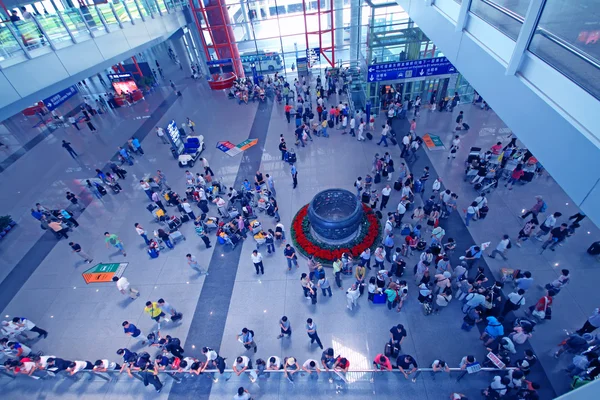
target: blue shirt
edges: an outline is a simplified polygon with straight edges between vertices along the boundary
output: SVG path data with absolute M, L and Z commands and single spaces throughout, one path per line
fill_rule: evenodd
M 472 254 L 475 259 L 481 258 L 482 253 L 481 250 L 479 252 L 475 253 L 475 250 L 474 250 L 476 246 L 471 246 L 468 251 Z
M 252 342 L 253 340 L 253 335 L 249 332 L 245 334 L 241 333 L 240 332 L 241 338 L 244 344 L 245 343 Z
M 141 145 L 138 139 L 136 138 L 135 137 L 132 141 L 132 145 L 136 148 L 142 147 L 141 146 Z
M 124 333 L 132 333 L 131 337 L 138 337 L 141 333 L 141 331 L 133 324 L 129 324 L 129 325 L 126 329 L 124 326 Z
M 388 237 L 387 235 L 384 242 L 384 246 L 388 247 L 392 247 L 394 246 L 394 242 L 393 238 L 388 235 Z
M 292 164 L 291 170 L 291 174 L 294 175 L 297 173 L 296 167 L 293 165 Z
M 126 150 L 122 148 L 122 149 L 119 150 L 120 155 L 124 158 L 128 158 L 128 155 Z

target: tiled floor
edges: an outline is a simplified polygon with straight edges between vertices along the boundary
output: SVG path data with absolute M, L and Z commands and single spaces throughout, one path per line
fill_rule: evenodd
M 151 118 L 163 127 L 172 118 L 181 123 L 188 115 L 196 122 L 197 130 L 206 137 L 206 155 L 214 171 L 228 186 L 253 176 L 257 167 L 274 177 L 282 221 L 287 229 L 295 212 L 321 190 L 333 187 L 351 189 L 356 176 L 369 173 L 373 154 L 385 150 L 371 142 L 361 143 L 336 131 L 328 138 L 317 138 L 298 150 L 298 188 L 293 190 L 289 166 L 281 161 L 278 146 L 280 133 L 293 144 L 293 126 L 286 123 L 282 105 L 237 105 L 220 92 L 211 92 L 204 83 L 175 79 L 183 91 L 183 98 L 175 98 L 167 87 L 148 97 L 145 102 L 98 119 L 98 134 L 61 129 L 53 133 L 0 174 L 0 182 L 5 187 L 0 204 L 19 220 L 19 227 L 0 244 L 2 279 L 21 263 L 30 267 L 34 257 L 49 248 L 47 255 L 27 278 L 1 314 L 27 316 L 50 332 L 49 337 L 33 345 L 35 349 L 72 359 L 118 358 L 114 352 L 120 346 L 134 346 L 135 342 L 123 336 L 120 324 L 126 318 L 146 332 L 155 326 L 142 310 L 144 300 L 163 297 L 185 314 L 181 325 L 166 324 L 163 332 L 180 337 L 188 355 L 199 357 L 202 345 L 217 347 L 230 364 L 244 350 L 234 336 L 245 326 L 256 331 L 259 358 L 294 356 L 302 363 L 308 357 L 320 358 L 320 349 L 310 345 L 303 326 L 307 317 L 315 319 L 322 342 L 351 360 L 352 368 L 369 368 L 373 357 L 382 351 L 391 326 L 403 322 L 409 334 L 403 348 L 425 368 L 439 356 L 455 367 L 462 356 L 472 353 L 481 359 L 486 355 L 475 331 L 469 333 L 459 330 L 462 314 L 456 301 L 439 314 L 425 317 L 418 306 L 411 271 L 417 256 L 410 258 L 407 274 L 411 296 L 401 314 L 369 303 L 362 297 L 356 310 L 346 310 L 344 293 L 336 288 L 331 298 L 318 297 L 318 305 L 309 305 L 303 298 L 299 280 L 307 265 L 302 259 L 299 270 L 287 272 L 281 247 L 274 256 L 265 256 L 265 276 L 256 277 L 250 256 L 254 243 L 251 238 L 232 252 L 217 245 L 206 251 L 189 224 L 182 229 L 188 240 L 150 261 L 132 225 L 140 221 L 148 230 L 157 229 L 145 207 L 148 201 L 136 181 L 161 168 L 177 192 L 184 192 L 183 172 L 145 121 Z M 594 283 L 600 278 L 595 262 L 584 251 L 599 231 L 585 219 L 579 232 L 562 247 L 539 255 L 538 242 L 511 249 L 508 263 L 492 260 L 487 263 L 496 277 L 500 266 L 532 270 L 537 283 L 547 284 L 561 267 L 571 268 L 572 282 L 556 299 L 553 320 L 537 327 L 531 342 L 543 365 L 531 377 L 545 385 L 544 398 L 566 391 L 568 382 L 561 371 L 567 357 L 559 363 L 550 356 L 555 346 L 564 336 L 563 328 L 576 329 L 599 301 Z M 85 196 L 90 202 L 72 237 L 99 261 L 129 261 L 125 274 L 143 295 L 131 303 L 110 284 L 85 285 L 80 274 L 88 267 L 72 254 L 64 240 L 51 247 L 38 241 L 42 233 L 27 211 L 37 201 L 53 206 L 66 203 L 64 191 L 82 192 L 81 183 L 110 158 L 118 146 L 134 134 L 149 134 L 142 143 L 146 155 L 136 158 L 119 195 L 108 195 L 101 201 Z M 25 393 L 46 398 L 88 397 L 109 399 L 162 397 L 223 399 L 232 397 L 240 384 L 247 387 L 258 398 L 305 398 L 317 392 L 331 398 L 335 389 L 322 378 L 317 386 L 301 377 L 294 387 L 278 376 L 252 385 L 244 376 L 211 386 L 205 378 L 189 379 L 158 395 L 138 382 L 121 378 L 117 383 L 56 381 L 38 382 L 0 380 L 1 388 L 12 397 Z M 505 231 L 514 238 L 519 229 L 521 209 L 528 207 L 537 193 L 545 196 L 550 211 L 559 210 L 566 216 L 577 209 L 550 177 L 543 177 L 509 192 L 501 188 L 489 196 L 491 210 L 487 220 L 473 223 L 467 231 L 457 214 L 445 223 L 448 234 L 456 235 L 460 252 L 473 242 L 497 241 Z M 462 145 L 456 160 L 448 161 L 446 151 L 423 151 L 414 170 L 430 165 L 449 188 L 458 193 L 462 209 L 477 195 L 463 179 L 463 162 L 470 146 L 486 147 L 506 136 L 505 127 L 495 114 L 465 104 L 454 111 L 464 110 L 472 130 L 462 134 Z M 389 396 L 402 392 L 404 398 L 444 399 L 454 390 L 474 397 L 492 378 L 482 373 L 455 383 L 455 376 L 438 377 L 435 384 L 427 373 L 414 384 L 397 377 L 379 376 L 371 383 L 368 375 L 356 374 L 343 396 L 362 399 L 371 394 Z M 417 132 L 438 134 L 447 145 L 454 127 L 452 114 L 422 111 Z M 214 147 L 220 139 L 236 143 L 259 136 L 258 146 L 232 158 Z M 128 254 L 125 258 L 104 247 L 102 232 L 116 232 L 124 241 Z M 201 263 L 210 266 L 210 277 L 200 277 L 184 263 L 186 252 L 196 253 Z M 288 315 L 294 331 L 292 339 L 276 340 L 280 316 Z M 74 162 L 59 145 L 67 137 L 82 156 Z M 542 294 L 534 288 L 526 295 L 529 305 Z M 260 218 L 266 228 L 274 226 L 274 221 L 262 214 Z M 399 161 L 400 148 L 388 147 L 393 159 Z M 394 191 L 389 205 L 394 208 L 399 196 Z M 397 121 L 394 128 L 400 133 L 404 122 Z M 24 274 L 25 268 L 12 273 L 18 277 Z M 352 282 L 344 279 L 344 288 Z

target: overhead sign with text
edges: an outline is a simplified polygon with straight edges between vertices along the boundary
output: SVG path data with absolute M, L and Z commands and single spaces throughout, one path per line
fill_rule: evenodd
M 70 98 L 74 96 L 78 91 L 75 86 L 70 86 L 70 87 L 59 92 L 50 97 L 43 100 L 43 102 L 48 110 L 52 111 L 53 110 L 65 102 Z
M 456 68 L 450 63 L 446 57 L 438 57 L 436 58 L 398 62 L 385 63 L 369 65 L 367 78 L 369 82 L 377 82 L 401 79 L 415 78 L 457 73 Z

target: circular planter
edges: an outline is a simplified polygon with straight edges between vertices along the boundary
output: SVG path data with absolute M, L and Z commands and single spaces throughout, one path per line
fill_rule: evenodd
M 353 193 L 343 189 L 330 189 L 317 193 L 309 205 L 308 210 L 308 218 L 313 229 L 320 240 L 336 243 L 344 243 L 353 238 L 358 232 L 363 215 L 363 209 L 359 200 Z

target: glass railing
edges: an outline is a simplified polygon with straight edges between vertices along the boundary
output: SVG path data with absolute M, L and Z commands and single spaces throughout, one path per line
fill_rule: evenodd
M 9 24 L 13 23 L 0 23 L 0 62 L 4 60 L 9 59 L 14 57 L 23 56 L 25 54 L 15 36 L 11 31 Z
M 559 3 L 550 1 L 546 2 L 532 39 L 529 45 L 529 51 L 537 56 L 566 76 L 596 98 L 600 100 L 600 31 L 597 14 L 592 13 L 587 6 L 587 1 L 579 0 L 573 0 L 568 7 L 561 6 Z
M 113 24 L 118 24 L 118 21 L 109 4 L 101 4 L 97 6 L 96 7 L 98 12 L 101 13 L 104 19 L 108 25 Z
M 119 24 L 130 24 L 132 19 L 141 19 L 142 14 L 148 18 L 160 16 L 159 9 L 163 15 L 168 15 L 168 10 L 182 9 L 187 6 L 186 0 L 137 0 L 137 6 L 135 0 L 124 0 L 118 3 L 106 3 L 95 6 L 66 9 L 59 12 L 60 13 L 37 15 L 31 18 L 14 22 L 0 22 L 0 66 L 10 66 L 54 49 L 68 46 L 81 41 L 91 39 L 93 35 L 106 33 L 105 25 L 112 25 L 111 30 L 117 28 Z M 129 9 L 125 10 L 125 3 Z M 46 49 L 41 52 L 37 49 Z M 131 19 L 128 13 L 128 10 L 131 14 Z
M 133 20 L 140 19 L 141 19 L 141 16 L 139 11 L 134 0 L 124 0 L 124 2 Z
M 516 2 L 512 0 L 472 0 L 470 11 L 512 39 L 516 41 L 523 23 L 528 6 L 531 0 L 520 0 Z
M 90 38 L 89 31 L 84 21 L 82 16 L 77 9 L 68 9 L 70 10 L 61 11 L 64 20 L 69 30 L 73 35 L 76 41 L 77 39 L 84 40 Z
M 168 13 L 168 11 L 166 5 L 165 0 L 157 0 L 158 6 L 161 12 L 164 14 Z
M 114 8 L 118 18 L 119 18 L 120 22 L 124 24 L 126 23 L 130 23 L 131 19 L 128 14 L 124 7 L 123 3 L 113 3 Z

